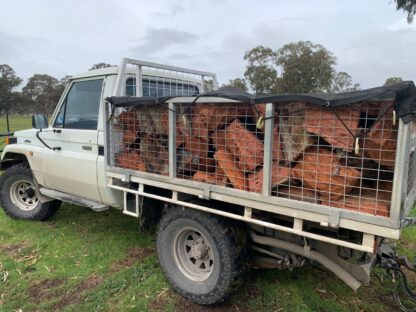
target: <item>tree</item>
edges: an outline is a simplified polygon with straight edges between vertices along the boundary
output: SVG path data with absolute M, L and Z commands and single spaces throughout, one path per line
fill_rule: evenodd
M 328 91 L 332 93 L 337 93 L 354 91 L 359 90 L 361 84 L 357 83 L 353 83 L 351 77 L 348 73 L 344 72 L 338 72 L 334 77 L 332 81 L 331 87 Z
M 23 94 L 29 97 L 33 100 L 36 105 L 36 109 L 37 109 L 46 114 L 50 114 L 58 102 L 61 95 L 63 91 L 64 87 L 57 79 L 49 75 L 45 74 L 36 74 L 29 79 L 27 85 L 22 89 Z
M 300 42 L 287 44 L 278 50 L 276 54 L 277 58 L 276 63 L 282 70 L 282 74 L 277 87 L 277 91 L 284 93 L 315 93 L 330 89 L 335 73 L 333 66 L 337 63 L 335 56 L 323 46 L 319 44 L 315 44 L 309 41 L 298 41 Z
M 391 77 L 387 79 L 386 80 L 385 82 L 384 85 L 385 86 L 398 83 L 403 81 L 404 80 L 400 77 Z
M 101 62 L 99 63 L 97 63 L 92 66 L 89 70 L 93 70 L 97 69 L 110 67 L 115 66 L 107 63 Z
M 396 9 L 398 10 L 402 10 L 406 12 L 407 12 L 407 19 L 408 23 L 412 23 L 416 14 L 416 0 L 395 0 L 396 4 Z
M 9 110 L 12 104 L 13 90 L 16 87 L 22 82 L 21 78 L 17 77 L 15 71 L 8 65 L 4 64 L 0 66 L 0 112 L 7 111 Z
M 248 89 L 247 84 L 245 79 L 240 78 L 237 78 L 229 80 L 229 82 L 222 85 L 221 87 L 222 89 L 227 88 L 235 88 L 246 92 Z
M 244 75 L 253 90 L 257 94 L 273 91 L 278 81 L 277 72 L 275 67 L 276 57 L 276 53 L 272 49 L 262 46 L 257 46 L 251 50 L 246 52 L 244 56 L 244 60 L 248 61 Z

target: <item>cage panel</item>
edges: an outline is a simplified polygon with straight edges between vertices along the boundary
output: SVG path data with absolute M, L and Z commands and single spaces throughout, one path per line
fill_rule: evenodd
M 196 181 L 266 195 L 271 186 L 270 196 L 285 198 L 389 218 L 391 201 L 398 130 L 394 112 L 394 102 L 390 100 L 373 100 L 342 107 L 331 107 L 313 105 L 306 102 L 284 102 L 273 104 L 273 116 L 266 116 L 266 104 L 234 103 L 191 103 L 175 104 L 174 114 L 175 118 L 176 140 L 173 144 L 176 156 L 176 178 Z M 114 166 L 161 175 L 169 175 L 169 111 L 167 103 L 126 108 L 116 119 L 112 130 L 122 139 L 112 143 L 118 146 Z M 264 163 L 266 153 L 270 153 L 271 166 Z M 272 146 L 265 146 L 267 133 L 273 142 Z M 270 187 L 262 184 L 270 180 Z

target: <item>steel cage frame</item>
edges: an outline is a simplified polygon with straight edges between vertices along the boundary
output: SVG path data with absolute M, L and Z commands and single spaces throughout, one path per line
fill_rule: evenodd
M 166 202 L 179 204 L 192 208 L 210 212 L 311 238 L 369 252 L 373 252 L 375 236 L 379 236 L 398 239 L 403 218 L 412 205 L 412 201 L 416 196 L 414 187 L 407 195 L 405 190 L 408 177 L 407 168 L 409 164 L 409 154 L 416 148 L 416 136 L 411 133 L 412 122 L 405 125 L 400 119 L 399 124 L 391 205 L 389 217 L 375 216 L 322 205 L 271 196 L 271 183 L 270 170 L 272 162 L 273 130 L 274 122 L 273 118 L 267 118 L 273 115 L 274 109 L 274 103 L 266 103 L 264 147 L 264 165 L 263 188 L 261 194 L 255 194 L 244 191 L 198 182 L 184 180 L 176 178 L 176 104 L 196 102 L 239 103 L 238 101 L 214 97 L 209 98 L 181 97 L 176 97 L 168 100 L 169 114 L 169 140 L 168 144 L 169 160 L 169 176 L 162 176 L 154 174 L 119 168 L 112 166 L 110 151 L 112 142 L 110 124 L 106 121 L 106 171 L 109 187 L 122 191 L 126 194 L 131 193 L 137 196 L 145 196 L 162 200 Z M 313 235 L 302 230 L 303 220 L 319 223 L 322 226 L 332 228 L 346 228 L 364 233 L 362 244 L 356 244 L 336 239 L 331 239 L 318 235 Z M 234 203 L 245 207 L 244 216 L 222 212 L 212 208 L 188 203 L 180 199 L 181 194 L 189 194 L 205 199 L 213 199 L 230 203 Z M 252 210 L 266 211 L 294 218 L 293 228 L 285 229 L 274 224 L 252 219 Z M 131 63 L 139 66 L 148 66 L 154 64 L 145 62 L 124 59 L 117 78 L 117 85 L 114 95 L 120 95 L 126 64 Z M 172 198 L 164 197 L 144 192 L 144 185 L 160 187 L 172 191 Z M 116 180 L 139 183 L 137 190 L 121 187 L 112 182 Z M 109 105 L 105 105 L 106 111 L 104 116 L 109 116 Z M 203 76 L 210 73 L 193 71 Z M 176 67 L 165 67 L 174 71 Z M 140 69 L 135 76 L 140 77 Z M 142 81 L 136 78 L 136 83 Z M 164 65 L 155 64 L 164 68 Z

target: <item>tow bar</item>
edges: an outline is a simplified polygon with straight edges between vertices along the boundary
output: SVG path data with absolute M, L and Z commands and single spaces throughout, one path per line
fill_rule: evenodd
M 386 269 L 387 274 L 392 278 L 393 286 L 392 288 L 393 296 L 402 311 L 407 312 L 416 312 L 416 294 L 410 287 L 406 276 L 402 269 L 404 267 L 409 270 L 416 273 L 416 263 L 411 262 L 404 256 L 397 256 L 395 248 L 391 247 L 392 246 L 386 244 L 382 244 L 379 248 L 377 255 L 377 265 L 382 268 Z M 400 293 L 400 290 L 404 291 L 405 296 L 406 294 L 406 299 Z M 407 307 L 411 304 L 412 308 Z M 406 300 L 406 303 L 404 301 L 402 300 Z

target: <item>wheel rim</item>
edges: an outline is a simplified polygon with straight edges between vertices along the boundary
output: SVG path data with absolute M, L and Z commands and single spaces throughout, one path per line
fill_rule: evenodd
M 214 258 L 212 249 L 206 237 L 196 230 L 192 228 L 187 228 L 176 234 L 174 241 L 174 252 L 175 260 L 179 269 L 185 276 L 193 281 L 198 282 L 204 281 L 209 278 L 213 270 L 214 262 Z
M 31 182 L 24 180 L 20 180 L 13 183 L 10 188 L 10 198 L 13 204 L 23 211 L 30 211 L 34 209 L 37 205 L 39 200 L 37 192 L 34 186 Z

